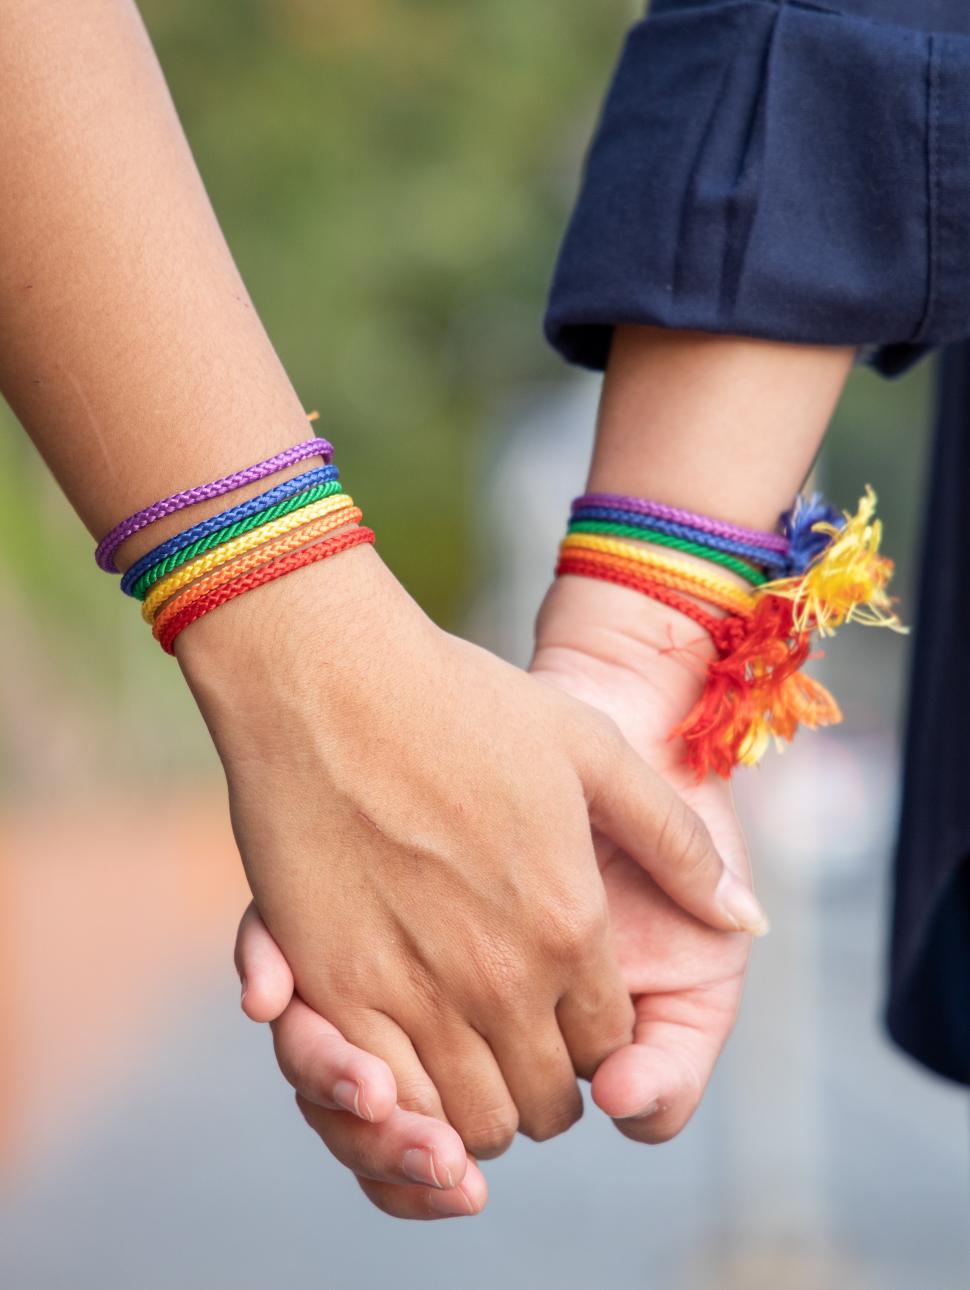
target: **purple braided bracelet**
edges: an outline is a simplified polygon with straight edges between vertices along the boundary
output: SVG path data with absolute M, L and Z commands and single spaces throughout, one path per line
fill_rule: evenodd
M 787 555 L 789 547 L 788 539 L 781 535 L 752 530 L 664 504 L 627 496 L 610 493 L 590 493 L 576 499 L 572 505 L 573 512 L 582 507 L 617 507 L 674 523 L 685 525 L 737 541 L 752 544 Z
M 97 546 L 95 556 L 98 567 L 107 572 L 118 572 L 113 558 L 120 545 L 132 535 L 162 518 L 201 501 L 215 498 L 276 473 L 288 466 L 319 454 L 329 465 L 333 452 L 332 444 L 320 437 L 313 437 L 261 462 L 211 483 L 194 487 L 169 496 L 133 514 L 114 527 Z

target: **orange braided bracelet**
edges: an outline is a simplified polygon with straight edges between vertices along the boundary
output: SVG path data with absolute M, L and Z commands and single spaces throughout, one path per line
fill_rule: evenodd
M 635 577 L 646 577 L 654 583 L 694 596 L 726 612 L 743 615 L 750 612 L 754 603 L 751 593 L 720 576 L 705 574 L 676 560 L 654 555 L 648 551 L 626 550 L 621 544 L 605 539 L 583 535 L 570 535 L 561 543 L 561 552 L 564 559 L 576 554 L 594 565 L 618 568 Z M 610 543 L 608 547 L 599 545 L 605 541 Z
M 239 576 L 268 563 L 273 559 L 299 549 L 345 524 L 356 523 L 362 518 L 362 512 L 355 505 L 350 504 L 265 543 L 235 560 L 231 560 L 194 582 L 162 606 L 153 617 L 153 635 L 159 640 L 165 624 L 177 613 L 198 599 Z
M 629 571 L 617 560 L 601 561 L 577 554 L 561 556 L 556 568 L 556 576 L 568 574 L 589 577 L 627 587 L 645 594 L 692 619 L 714 638 L 721 624 L 729 621 L 708 613 L 692 600 L 643 573 Z

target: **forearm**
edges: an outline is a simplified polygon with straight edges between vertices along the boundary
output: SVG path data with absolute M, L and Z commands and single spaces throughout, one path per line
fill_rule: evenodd
M 588 486 L 590 491 L 617 492 L 649 498 L 757 529 L 772 529 L 808 473 L 849 372 L 855 350 L 845 347 L 818 347 L 646 327 L 621 327 L 616 332 L 604 387 Z
M 587 489 L 648 498 L 755 529 L 772 530 L 806 478 L 849 372 L 854 352 L 851 348 L 798 346 L 754 339 L 640 327 L 617 328 L 604 385 Z M 617 585 L 584 577 L 562 577 L 555 581 L 538 617 L 537 647 L 546 650 L 568 644 L 596 657 L 648 673 L 663 690 L 668 727 L 694 704 L 704 681 L 699 659 L 713 652 L 713 644 L 691 619 L 662 603 Z M 677 551 L 680 562 L 710 569 L 705 561 Z M 719 574 L 744 586 L 739 576 L 719 567 Z
M 80 0 L 67 6 L 47 0 L 0 0 L 0 73 L 5 89 L 0 125 L 0 154 L 5 176 L 0 195 L 0 387 L 93 535 L 100 537 L 126 514 L 170 492 L 228 473 L 310 436 L 304 411 L 254 311 L 207 199 L 147 35 L 131 0 Z M 180 526 L 177 517 L 131 539 L 121 550 L 119 568 Z

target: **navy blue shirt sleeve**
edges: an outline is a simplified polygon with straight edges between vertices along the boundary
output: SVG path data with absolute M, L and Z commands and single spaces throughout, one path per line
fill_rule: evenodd
M 567 360 L 593 369 L 605 366 L 614 325 L 644 323 L 803 342 L 858 345 L 864 360 L 886 375 L 898 374 L 933 346 L 970 336 L 970 4 L 962 0 L 834 0 L 830 5 L 788 0 L 655 0 L 650 15 L 629 32 L 586 161 L 581 187 L 556 267 L 545 323 L 547 338 Z

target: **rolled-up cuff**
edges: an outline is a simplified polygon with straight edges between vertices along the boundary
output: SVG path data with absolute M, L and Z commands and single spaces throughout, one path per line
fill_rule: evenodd
M 630 31 L 586 163 L 581 191 L 559 256 L 545 322 L 547 338 L 567 360 L 591 368 L 604 368 L 614 325 L 640 323 L 820 344 L 861 346 L 863 360 L 888 376 L 899 373 L 936 345 L 970 335 L 970 36 L 921 31 L 789 1 L 739 0 L 693 5 L 670 1 Z

